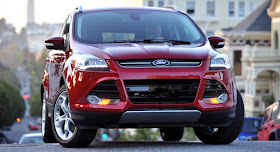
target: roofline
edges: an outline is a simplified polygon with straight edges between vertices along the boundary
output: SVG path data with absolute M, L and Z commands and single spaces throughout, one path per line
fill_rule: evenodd
M 271 31 L 267 32 L 269 31 L 217 31 L 216 30 L 215 35 L 227 37 L 233 37 L 237 36 L 248 37 L 271 37 Z
M 169 8 L 165 8 L 153 7 L 142 6 L 140 7 L 104 7 L 96 8 L 84 9 L 83 7 L 82 12 L 77 11 L 79 10 L 74 10 L 74 13 L 84 13 L 88 12 L 101 11 L 108 11 L 113 10 L 111 11 L 118 10 L 143 10 L 158 11 L 174 12 L 178 12 L 175 10 L 173 10 Z

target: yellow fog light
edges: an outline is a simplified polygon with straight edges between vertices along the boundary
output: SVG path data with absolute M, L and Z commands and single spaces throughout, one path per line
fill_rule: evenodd
M 110 104 L 110 101 L 112 100 L 108 99 L 102 99 L 100 103 L 98 104 L 101 105 L 106 105 Z
M 207 103 L 214 104 L 219 104 L 219 102 L 217 98 L 207 98 L 203 100 Z
M 211 104 L 216 104 L 223 103 L 227 101 L 228 95 L 225 93 L 221 94 L 220 96 L 211 98 L 206 98 L 205 97 L 204 102 Z

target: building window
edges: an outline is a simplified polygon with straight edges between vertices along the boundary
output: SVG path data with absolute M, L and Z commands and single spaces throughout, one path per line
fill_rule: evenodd
M 235 14 L 234 9 L 234 2 L 233 1 L 229 1 L 228 6 L 228 16 L 230 17 L 234 17 L 234 12 Z
M 148 6 L 153 7 L 154 5 L 154 1 L 153 0 L 149 0 L 148 2 Z
M 163 0 L 159 0 L 158 3 L 158 7 L 163 7 L 164 5 L 164 1 Z
M 255 8 L 255 4 L 254 1 L 251 1 L 250 4 L 250 8 L 249 6 L 250 12 L 253 12 Z
M 277 31 L 275 31 L 274 38 L 275 42 L 274 43 L 275 49 L 279 49 L 279 44 L 278 35 Z
M 195 14 L 195 1 L 191 0 L 188 0 L 186 3 L 187 6 L 186 9 L 187 7 L 186 12 L 189 16 L 190 15 L 194 16 Z
M 215 2 L 213 1 L 207 1 L 207 16 L 211 16 L 211 17 L 215 16 Z
M 174 5 L 174 1 L 173 0 L 169 0 L 168 3 L 168 5 Z
M 241 59 L 242 55 L 241 57 L 241 51 L 234 51 L 234 69 L 235 75 L 241 75 L 242 74 L 241 71 L 242 71 L 241 66 L 242 68 L 241 63 Z
M 238 5 L 239 3 L 238 8 L 238 16 L 240 17 L 244 17 L 245 15 L 245 2 L 243 1 L 239 1 Z

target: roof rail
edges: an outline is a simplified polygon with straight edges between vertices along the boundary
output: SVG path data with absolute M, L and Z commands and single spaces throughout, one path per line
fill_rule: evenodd
M 180 9 L 179 9 L 174 5 L 166 5 L 161 8 L 164 8 L 169 9 L 179 12 L 181 12 Z
M 76 10 L 80 13 L 82 13 L 83 9 L 82 11 L 82 6 L 80 6 L 75 9 Z

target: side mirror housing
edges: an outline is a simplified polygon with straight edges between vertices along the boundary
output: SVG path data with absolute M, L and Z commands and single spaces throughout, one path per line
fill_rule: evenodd
M 63 50 L 64 50 L 65 46 L 64 45 L 64 38 L 62 37 L 53 37 L 51 38 L 50 38 L 45 41 L 45 45 L 47 49 Z
M 217 36 L 209 36 L 208 38 L 210 42 L 210 43 L 214 49 L 221 48 L 223 48 L 225 44 L 225 39 L 221 37 Z

